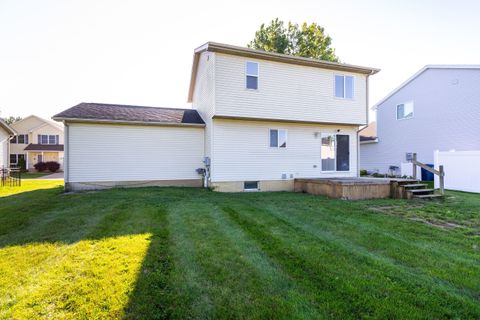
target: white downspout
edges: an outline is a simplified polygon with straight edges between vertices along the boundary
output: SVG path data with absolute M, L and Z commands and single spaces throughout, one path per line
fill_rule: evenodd
M 63 162 L 64 178 L 64 182 L 65 190 L 68 191 L 69 171 L 69 127 L 68 125 L 65 121 L 63 122 L 64 126 L 64 158 Z
M 369 123 L 369 78 L 370 74 L 369 73 L 366 77 L 366 97 L 365 101 L 366 105 L 366 124 L 368 127 Z M 359 132 L 364 128 L 358 129 L 356 133 L 357 143 L 357 177 L 360 177 L 360 169 L 361 171 L 360 164 L 360 136 Z

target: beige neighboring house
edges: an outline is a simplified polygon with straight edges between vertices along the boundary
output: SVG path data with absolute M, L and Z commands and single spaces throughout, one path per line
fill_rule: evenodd
M 16 131 L 17 135 L 10 139 L 9 148 L 9 166 L 16 166 L 21 158 L 26 161 L 26 168 L 31 171 L 34 170 L 34 165 L 39 162 L 43 162 L 54 161 L 60 163 L 61 169 L 63 169 L 64 147 L 64 134 L 62 125 L 42 118 L 35 115 L 31 115 L 21 120 L 16 122 L 11 125 L 12 129 Z
M 0 169 L 6 167 L 4 168 L 8 167 L 8 142 L 11 137 L 15 136 L 16 133 L 14 129 L 13 129 L 6 123 L 1 119 L 0 120 Z

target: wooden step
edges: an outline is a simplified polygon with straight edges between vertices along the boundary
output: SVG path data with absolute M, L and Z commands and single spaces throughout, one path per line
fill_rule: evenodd
M 394 180 L 401 186 L 408 184 L 417 184 L 421 181 L 417 180 L 411 179 L 405 179 L 403 180 Z
M 425 195 L 415 195 L 413 196 L 414 198 L 427 199 L 439 198 L 443 198 L 445 196 L 438 194 L 427 194 Z
M 408 188 L 423 188 L 429 185 L 425 184 L 405 184 L 400 186 L 403 186 L 401 187 Z
M 412 189 L 410 190 L 405 190 L 408 192 L 415 193 L 413 194 L 418 193 L 426 193 L 428 192 L 433 193 L 434 191 L 434 189 Z

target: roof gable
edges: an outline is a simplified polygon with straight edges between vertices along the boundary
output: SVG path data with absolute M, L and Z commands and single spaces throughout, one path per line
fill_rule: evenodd
M 51 126 L 59 130 L 63 131 L 63 126 L 50 120 L 45 119 L 40 117 L 36 115 L 30 115 L 12 124 L 13 129 L 14 128 L 18 127 L 18 131 L 27 132 L 31 132 L 36 129 L 44 126 L 47 125 Z M 33 120 L 34 124 L 29 125 L 25 123 L 27 123 Z
M 8 134 L 12 135 L 16 135 L 18 133 L 15 130 L 2 119 L 0 117 L 0 128 L 3 128 Z
M 429 69 L 480 69 L 480 65 L 426 65 L 400 85 L 392 91 L 386 96 L 375 104 L 375 105 L 370 109 L 375 110 L 383 103 L 406 86 L 417 78 L 422 74 Z

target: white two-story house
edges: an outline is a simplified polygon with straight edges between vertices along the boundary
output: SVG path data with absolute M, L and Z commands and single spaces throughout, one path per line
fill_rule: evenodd
M 264 191 L 293 190 L 294 178 L 329 177 L 356 177 L 359 171 L 358 160 L 358 128 L 367 123 L 368 77 L 380 71 L 377 69 L 278 54 L 210 42 L 195 50 L 188 100 L 194 109 L 175 109 L 89 103 L 82 103 L 55 116 L 55 120 L 65 122 L 65 154 L 66 184 L 68 189 L 84 189 L 126 185 L 200 185 L 205 184 L 219 191 L 238 191 L 259 190 Z M 204 182 L 196 169 L 206 169 Z M 102 164 L 93 167 L 92 162 Z

